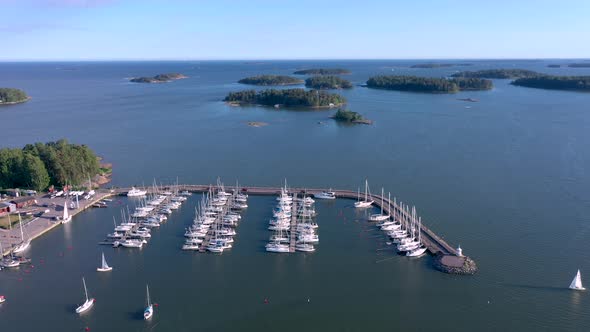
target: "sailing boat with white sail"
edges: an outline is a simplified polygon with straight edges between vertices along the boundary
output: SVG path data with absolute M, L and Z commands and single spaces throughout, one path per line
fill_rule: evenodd
M 88 294 L 86 285 L 85 280 L 86 279 L 82 278 L 84 287 L 85 297 L 85 301 L 83 304 L 76 308 L 76 313 L 80 314 L 86 311 L 92 307 L 94 303 L 95 299 L 93 298 L 88 299 Z
M 354 203 L 355 208 L 366 208 L 370 207 L 373 203 L 373 201 L 368 199 L 368 193 L 369 189 L 368 184 L 368 180 L 366 180 L 365 183 L 365 196 L 363 201 L 360 200 L 360 196 L 358 201 Z
M 72 217 L 69 215 L 68 210 L 67 203 L 67 199 L 64 203 L 64 210 L 62 220 L 62 224 L 69 223 L 67 222 L 71 221 Z
M 150 319 L 153 315 L 153 306 L 150 300 L 149 289 L 149 287 L 146 283 L 147 301 L 147 305 L 145 309 L 143 314 L 144 316 L 144 320 L 146 320 Z
M 6 257 L 3 256 L 3 252 L 4 252 L 0 241 L 0 267 L 5 268 L 14 268 L 19 266 L 20 262 L 19 261 L 14 259 L 12 254 L 11 254 Z
M 585 290 L 585 289 L 582 284 L 581 275 L 579 268 L 574 278 L 569 287 L 570 289 L 575 290 Z
M 22 224 L 22 220 L 19 212 L 18 216 L 19 218 L 20 231 L 21 235 L 21 242 L 14 247 L 13 249 L 13 253 L 18 253 L 22 252 L 26 250 L 30 247 L 30 239 L 25 240 L 24 238 L 24 234 Z
M 104 254 L 104 251 L 102 254 L 102 260 L 101 267 L 98 267 L 97 270 L 99 272 L 107 272 L 112 270 L 114 268 L 110 266 L 109 266 L 106 261 Z
M 391 217 L 388 215 L 384 214 L 384 190 L 382 187 L 381 200 L 381 210 L 379 214 L 374 214 L 370 215 L 369 220 L 370 221 L 384 221 L 389 219 Z

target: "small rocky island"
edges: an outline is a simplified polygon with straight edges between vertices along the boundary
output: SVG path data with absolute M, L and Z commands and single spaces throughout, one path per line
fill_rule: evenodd
M 331 118 L 337 121 L 352 124 L 372 124 L 372 121 L 365 118 L 360 114 L 359 113 L 348 110 L 343 109 L 339 109 Z
M 0 105 L 10 105 L 27 102 L 30 98 L 23 90 L 12 88 L 0 88 Z
M 470 71 L 465 71 L 453 74 L 452 77 L 457 78 L 474 78 L 497 79 L 506 79 L 515 78 L 530 77 L 534 77 L 539 75 L 539 73 L 533 71 L 521 69 L 492 69 L 488 70 Z
M 413 76 L 395 76 L 379 76 L 371 77 L 367 82 L 367 87 L 371 88 L 413 92 L 436 93 L 455 93 L 461 91 L 472 91 L 489 90 L 493 88 L 493 84 L 490 80 L 478 78 L 462 78 L 464 77 L 450 79 L 444 78 L 421 77 Z
M 165 83 L 170 82 L 174 80 L 177 80 L 186 78 L 188 77 L 184 75 L 179 73 L 168 73 L 164 74 L 159 74 L 155 76 L 151 77 L 139 77 L 130 79 L 130 82 L 137 83 Z
M 558 64 L 550 64 L 548 65 L 547 66 L 547 67 L 552 68 L 559 68 L 562 66 Z
M 261 91 L 249 90 L 229 93 L 223 100 L 233 106 L 250 105 L 274 106 L 276 108 L 284 107 L 307 108 L 327 108 L 340 106 L 346 103 L 346 99 L 338 94 L 330 93 L 319 91 L 300 89 L 270 89 Z
M 590 76 L 565 76 L 543 75 L 539 75 L 534 77 L 520 78 L 510 83 L 513 85 L 534 88 L 558 90 L 585 91 L 590 91 Z
M 300 75 L 335 75 L 348 74 L 352 73 L 348 70 L 340 68 L 317 68 L 313 69 L 308 69 L 295 71 L 293 74 Z
M 305 80 L 305 86 L 309 88 L 318 89 L 349 89 L 353 87 L 351 82 L 347 80 L 341 78 L 337 76 L 328 75 L 326 76 L 314 76 L 309 78 Z
M 278 75 L 260 75 L 258 76 L 247 77 L 238 81 L 238 83 L 245 84 L 261 86 L 270 86 L 293 85 L 298 85 L 304 83 L 301 79 L 288 76 Z

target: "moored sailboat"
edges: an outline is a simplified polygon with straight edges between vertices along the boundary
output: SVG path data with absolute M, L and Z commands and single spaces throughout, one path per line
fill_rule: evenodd
M 68 210 L 67 203 L 67 199 L 65 203 L 64 201 L 64 208 L 62 220 L 62 224 L 69 223 L 67 222 L 71 221 L 72 217 L 69 215 Z
M 363 201 L 360 200 L 360 196 L 359 194 L 358 201 L 354 203 L 355 208 L 366 208 L 370 207 L 373 203 L 373 201 L 368 199 L 368 190 L 369 192 L 368 185 L 368 180 L 366 180 L 365 183 L 365 196 Z
M 21 235 L 21 242 L 14 247 L 12 251 L 14 252 L 12 253 L 18 253 L 22 252 L 26 250 L 30 247 L 30 238 L 25 241 L 24 236 L 24 234 L 22 224 L 22 220 L 19 212 L 18 216 L 19 218 L 20 231 Z

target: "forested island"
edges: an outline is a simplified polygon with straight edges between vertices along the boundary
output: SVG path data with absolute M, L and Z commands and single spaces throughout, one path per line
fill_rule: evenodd
M 416 64 L 409 67 L 412 68 L 428 69 L 432 68 L 441 68 L 457 66 L 470 66 L 473 64 L 467 63 L 423 63 L 421 64 Z
M 131 82 L 136 83 L 164 83 L 169 82 L 175 80 L 187 78 L 185 75 L 178 73 L 168 73 L 164 74 L 159 74 L 155 76 L 151 77 L 142 77 L 133 78 L 129 81 Z
M 0 105 L 7 105 L 21 103 L 28 101 L 30 98 L 23 90 L 12 88 L 0 88 Z
M 492 81 L 478 78 L 456 78 L 452 79 L 440 78 L 409 76 L 376 76 L 370 78 L 367 82 L 367 87 L 372 88 L 392 90 L 417 92 L 438 93 L 455 93 L 461 91 L 467 91 L 488 90 L 494 87 Z
M 305 86 L 309 88 L 318 89 L 349 89 L 353 87 L 351 82 L 347 80 L 341 78 L 337 76 L 327 75 L 329 76 L 314 76 L 309 78 L 305 80 Z
M 586 63 L 576 63 L 568 64 L 568 67 L 573 68 L 590 68 L 590 62 Z
M 338 94 L 328 93 L 323 91 L 319 91 L 300 89 L 285 89 L 281 90 L 275 89 L 262 90 L 264 91 L 248 90 L 237 92 L 231 92 L 225 97 L 224 101 L 234 105 L 257 105 L 274 106 L 297 107 L 318 108 L 339 106 L 346 103 L 346 99 Z
M 361 115 L 359 113 L 348 110 L 342 109 L 340 109 L 331 117 L 335 120 L 340 122 L 344 122 L 354 124 L 372 124 L 371 120 L 366 119 Z
M 558 64 L 550 64 L 548 65 L 547 66 L 547 67 L 552 68 L 559 68 L 562 66 Z
M 527 87 L 546 89 L 563 90 L 586 91 L 590 91 L 590 76 L 563 76 L 543 75 L 526 78 L 520 78 L 515 80 L 510 84 Z
M 313 69 L 299 70 L 294 72 L 294 74 L 299 75 L 333 75 L 348 74 L 352 73 L 350 71 L 345 69 L 339 68 L 315 68 L 317 69 Z
M 521 69 L 488 69 L 490 70 L 469 71 L 465 71 L 453 74 L 452 77 L 474 78 L 497 79 L 508 79 L 513 78 L 532 77 L 540 75 L 539 73 L 533 71 Z
M 28 188 L 40 191 L 47 189 L 50 185 L 63 186 L 67 184 L 75 186 L 87 182 L 90 176 L 101 174 L 110 173 L 110 169 L 101 168 L 98 156 L 86 145 L 71 144 L 63 139 L 55 142 L 28 144 L 23 149 L 16 148 L 12 149 L 8 148 L 0 149 L 0 188 Z
M 302 84 L 303 80 L 296 78 L 288 76 L 278 75 L 261 75 L 257 76 L 249 77 L 239 80 L 238 83 L 245 84 L 262 86 L 283 85 L 295 85 Z

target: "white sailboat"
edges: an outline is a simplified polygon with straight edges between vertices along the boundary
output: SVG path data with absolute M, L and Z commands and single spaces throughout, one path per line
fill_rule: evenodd
M 360 201 L 360 196 L 358 201 L 354 203 L 355 208 L 366 208 L 370 207 L 373 203 L 373 201 L 368 199 L 368 180 L 366 180 L 365 183 L 365 196 L 363 201 Z
M 2 303 L 6 301 L 5 297 L 2 295 L 0 295 L 0 303 Z
M 25 242 L 24 235 L 22 224 L 22 220 L 19 212 L 19 215 L 18 213 L 21 236 L 21 242 L 14 247 L 13 249 L 13 253 L 18 253 L 22 252 L 26 250 L 30 247 L 30 239 L 28 239 Z
M 147 305 L 145 309 L 144 310 L 143 317 L 144 315 L 144 320 L 146 320 L 150 319 L 153 315 L 153 305 L 151 304 L 149 292 L 149 287 L 150 286 L 146 285 L 147 299 Z
M 101 267 L 98 267 L 97 270 L 99 272 L 107 272 L 112 270 L 113 268 L 107 264 L 104 254 L 104 251 L 102 254 L 102 260 Z
M 84 287 L 85 295 L 85 301 L 83 304 L 76 308 L 76 313 L 80 314 L 86 311 L 92 307 L 94 303 L 95 299 L 93 298 L 88 299 L 88 294 L 87 289 L 84 278 L 82 278 Z
M 575 290 L 585 290 L 585 289 L 582 284 L 581 275 L 579 268 L 577 272 L 569 287 L 570 289 Z
M 0 241 L 0 267 L 5 268 L 12 268 L 17 267 L 21 264 L 20 263 L 19 261 L 14 259 L 12 255 L 12 254 L 6 257 L 3 256 L 3 249 Z
M 69 215 L 68 211 L 67 202 L 68 201 L 64 202 L 64 210 L 62 220 L 62 224 L 68 223 L 73 218 Z
M 373 214 L 369 217 L 369 221 L 384 221 L 389 219 L 390 217 L 389 215 L 385 215 L 384 212 L 384 190 L 382 187 L 381 202 L 381 212 L 378 214 Z

